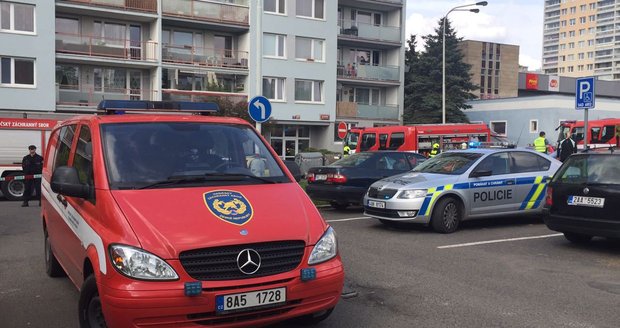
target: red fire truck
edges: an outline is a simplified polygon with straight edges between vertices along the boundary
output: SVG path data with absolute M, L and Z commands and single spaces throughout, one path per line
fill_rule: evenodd
M 353 150 L 357 152 L 380 150 L 405 150 L 416 151 L 420 153 L 426 153 L 431 151 L 433 143 L 438 143 L 442 150 L 460 149 L 463 143 L 467 143 L 471 141 L 482 142 L 491 142 L 491 132 L 487 125 L 483 124 L 421 124 L 423 125 L 401 126 L 391 126 L 367 128 L 360 128 L 356 127 L 351 129 L 345 138 L 345 142 Z
M 592 120 L 588 120 L 588 128 L 590 132 L 589 137 L 589 147 L 596 148 L 614 146 L 620 146 L 620 142 L 616 134 L 617 127 L 620 126 L 620 118 L 606 118 L 608 119 Z M 567 132 L 571 133 L 573 139 L 577 143 L 578 149 L 584 149 L 584 121 L 573 121 L 562 121 L 556 129 L 559 131 L 558 136 L 558 143 L 565 138 Z
M 43 119 L 4 118 L 0 117 L 0 186 L 3 196 L 9 200 L 18 200 L 23 196 L 24 186 L 23 174 L 21 164 L 21 160 L 28 152 L 28 145 L 36 145 L 38 154 L 44 156 L 46 145 L 51 129 L 59 122 L 55 120 Z

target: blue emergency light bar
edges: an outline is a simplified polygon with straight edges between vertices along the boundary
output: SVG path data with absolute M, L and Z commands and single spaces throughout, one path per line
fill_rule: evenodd
M 98 105 L 97 110 L 102 111 L 108 114 L 122 114 L 129 111 L 148 112 L 158 112 L 156 111 L 165 112 L 173 111 L 184 112 L 188 112 L 204 114 L 216 113 L 219 109 L 218 103 L 208 102 L 196 102 L 174 101 L 154 101 L 132 100 L 103 100 Z

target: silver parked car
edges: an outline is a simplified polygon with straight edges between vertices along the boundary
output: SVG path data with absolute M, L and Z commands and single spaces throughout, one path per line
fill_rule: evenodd
M 473 149 L 458 151 L 448 151 L 426 161 L 409 172 L 378 181 L 371 185 L 364 198 L 365 214 L 378 219 L 383 223 L 390 224 L 399 221 L 405 221 L 431 225 L 436 232 L 451 233 L 457 229 L 460 221 L 479 218 L 519 214 L 541 214 L 547 183 L 562 163 L 546 155 L 525 149 L 494 149 Z

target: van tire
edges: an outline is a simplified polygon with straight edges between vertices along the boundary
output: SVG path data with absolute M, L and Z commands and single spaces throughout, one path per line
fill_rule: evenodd
M 3 181 L 0 187 L 3 195 L 7 200 L 12 201 L 22 200 L 25 188 L 24 180 L 11 180 L 9 181 Z M 11 172 L 3 177 L 19 176 L 24 174 L 19 172 Z M 21 189 L 21 193 L 17 192 Z
M 458 229 L 459 224 L 462 219 L 463 211 L 461 203 L 453 197 L 444 197 L 439 200 L 435 206 L 432 213 L 431 222 L 432 227 L 436 232 L 443 233 L 452 233 Z
M 44 254 L 45 258 L 46 274 L 51 277 L 62 277 L 66 276 L 66 274 L 62 267 L 57 260 L 53 252 L 47 231 L 44 231 Z
M 78 307 L 79 324 L 81 328 L 103 328 L 107 327 L 103 315 L 100 297 L 99 295 L 95 277 L 92 273 L 84 282 L 80 291 L 80 295 Z

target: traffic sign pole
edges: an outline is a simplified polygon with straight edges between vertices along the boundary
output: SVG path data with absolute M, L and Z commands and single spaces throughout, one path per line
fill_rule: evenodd
M 589 137 L 588 128 L 588 110 L 587 107 L 584 111 L 584 149 L 587 150 L 588 148 L 588 141 Z

